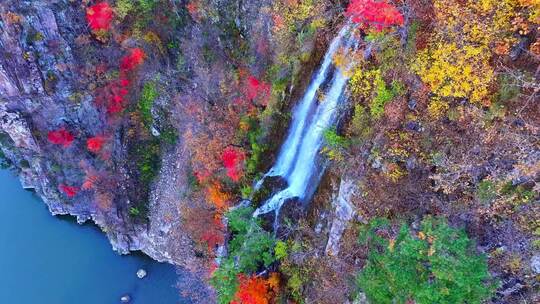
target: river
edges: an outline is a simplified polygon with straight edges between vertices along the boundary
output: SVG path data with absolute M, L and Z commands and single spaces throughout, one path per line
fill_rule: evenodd
M 173 266 L 155 262 L 142 255 L 119 256 L 113 251 L 104 234 L 96 227 L 89 224 L 80 226 L 70 217 L 52 217 L 43 202 L 32 192 L 24 190 L 14 174 L 5 170 L 0 170 L 0 303 L 11 304 L 110 304 L 119 303 L 121 295 L 130 294 L 133 304 L 172 304 L 189 302 L 179 298 L 179 293 L 174 286 L 178 276 Z M 143 279 L 136 278 L 136 271 L 140 268 L 147 270 L 148 276 Z

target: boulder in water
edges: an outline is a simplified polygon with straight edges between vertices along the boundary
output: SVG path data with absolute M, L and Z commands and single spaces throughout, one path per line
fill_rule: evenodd
M 120 299 L 121 303 L 130 303 L 131 299 L 130 295 L 126 294 L 127 295 L 123 295 Z
M 147 276 L 147 272 L 143 269 L 139 269 L 136 273 L 136 274 L 139 279 L 142 279 Z

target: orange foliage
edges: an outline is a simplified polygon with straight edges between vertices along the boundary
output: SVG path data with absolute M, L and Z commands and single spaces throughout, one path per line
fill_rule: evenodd
M 90 175 L 88 173 L 82 185 L 82 189 L 84 190 L 88 190 L 92 189 L 99 180 L 99 177 L 95 175 Z
M 276 273 L 272 273 L 268 279 L 266 280 L 260 277 L 253 276 L 247 277 L 241 273 L 239 277 L 240 284 L 234 300 L 230 304 L 269 304 L 272 299 L 274 294 L 276 294 L 279 288 L 279 278 Z
M 225 228 L 222 222 L 221 214 L 215 213 L 211 225 L 206 227 L 213 229 L 208 229 L 202 234 L 201 239 L 203 241 L 207 244 L 209 253 L 213 251 L 216 247 L 224 243 L 225 240 L 223 232 Z
M 187 128 L 183 135 L 183 139 L 191 154 L 191 161 L 193 170 L 199 182 L 204 183 L 206 182 L 223 168 L 222 153 L 226 146 L 235 141 L 235 137 L 238 131 L 237 127 L 240 120 L 238 112 L 228 108 L 218 107 L 217 105 L 211 106 L 190 99 L 183 104 Z
M 213 183 L 207 187 L 207 199 L 216 207 L 221 210 L 225 209 L 228 205 L 230 198 L 229 194 L 223 191 L 221 185 L 217 182 Z
M 113 196 L 111 193 L 103 191 L 97 191 L 94 195 L 94 197 L 96 204 L 101 210 L 106 210 L 104 211 L 110 210 L 113 204 Z
M 203 193 L 199 193 L 190 199 L 193 205 L 189 206 L 183 203 L 181 212 L 184 222 L 184 228 L 197 244 L 205 247 L 200 247 L 200 251 L 206 249 L 209 254 L 213 254 L 217 246 L 223 244 L 225 240 L 224 236 L 225 228 L 221 220 L 221 215 L 212 207 L 207 204 L 200 196 Z

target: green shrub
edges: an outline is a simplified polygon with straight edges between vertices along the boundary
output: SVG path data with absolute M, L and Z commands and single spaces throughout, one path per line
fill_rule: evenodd
M 229 304 L 233 300 L 239 284 L 238 278 L 239 270 L 235 266 L 234 259 L 229 258 L 222 261 L 219 268 L 214 272 L 210 280 L 210 284 L 214 287 L 216 292 L 219 304 Z
M 178 139 L 178 132 L 174 127 L 167 125 L 167 126 L 163 128 L 160 132 L 160 139 L 164 142 L 171 145 L 177 144 L 176 143 Z
M 518 85 L 514 81 L 511 76 L 506 74 L 502 74 L 498 79 L 499 85 L 499 89 L 497 93 L 493 96 L 495 102 L 503 103 L 511 100 L 517 97 L 520 93 L 520 89 Z
M 121 19 L 124 19 L 134 8 L 134 4 L 133 0 L 117 0 L 115 7 L 115 11 L 117 16 Z
M 338 134 L 337 135 L 337 131 L 335 127 L 333 127 L 325 130 L 323 135 L 326 143 L 329 146 L 333 148 L 344 148 L 348 147 L 349 143 L 349 142 L 345 137 Z
M 255 272 L 262 267 L 267 267 L 275 261 L 274 249 L 276 245 L 276 241 L 270 233 L 263 230 L 260 224 L 260 220 L 252 217 L 254 209 L 250 207 L 240 207 L 226 214 L 228 221 L 228 226 L 232 234 L 232 238 L 229 242 L 229 256 L 223 260 L 219 267 L 214 273 L 210 281 L 212 285 L 216 290 L 218 297 L 218 303 L 223 304 L 228 304 L 233 298 L 238 286 L 237 274 L 242 273 L 251 273 Z
M 140 209 L 137 207 L 131 207 L 129 210 L 129 212 L 131 216 L 135 216 L 135 217 L 140 215 L 141 213 Z
M 405 87 L 401 82 L 394 80 L 389 88 L 384 80 L 380 77 L 375 77 L 374 84 L 376 93 L 375 97 L 371 100 L 370 105 L 370 113 L 373 118 L 377 119 L 381 117 L 384 112 L 384 106 L 396 97 L 402 95 L 405 91 Z
M 284 274 L 287 279 L 286 286 L 286 292 L 288 297 L 292 298 L 295 302 L 300 304 L 305 302 L 303 295 L 304 286 L 308 284 L 312 277 L 309 267 L 295 264 L 291 263 L 288 259 L 285 259 L 280 266 L 280 271 Z
M 138 3 L 143 12 L 147 14 L 151 12 L 155 7 L 158 1 L 159 0 L 137 0 Z
M 247 116 L 242 117 L 242 122 L 249 126 L 248 131 L 241 131 L 239 135 L 242 138 L 246 138 L 250 148 L 249 151 L 249 156 L 246 160 L 246 174 L 250 177 L 255 178 L 255 174 L 259 171 L 263 154 L 267 150 L 267 146 L 261 143 L 263 132 L 258 120 L 255 118 Z
M 497 197 L 497 195 L 496 184 L 491 181 L 486 180 L 482 180 L 478 185 L 478 187 L 476 191 L 476 196 L 479 201 L 485 204 L 489 203 Z
M 241 194 L 241 197 L 244 199 L 249 199 L 251 195 L 253 192 L 253 188 L 249 185 L 243 185 L 240 190 Z
M 142 93 L 139 101 L 138 108 L 141 113 L 144 125 L 148 128 L 152 126 L 153 119 L 151 111 L 155 100 L 157 98 L 158 94 L 155 84 L 151 82 L 146 82 L 143 87 Z
M 352 136 L 354 136 L 355 142 L 357 141 L 361 142 L 367 140 L 371 136 L 372 130 L 370 123 L 370 118 L 367 112 L 365 107 L 360 104 L 356 104 L 354 108 L 354 113 L 350 125 L 349 130 Z
M 150 184 L 155 177 L 158 173 L 161 165 L 161 150 L 159 141 L 155 139 L 151 139 L 153 140 L 143 142 L 139 145 L 137 149 L 138 167 L 140 176 L 140 180 L 146 185 Z
M 2 149 L 0 149 L 0 169 L 8 169 L 11 165 L 11 163 L 9 159 L 7 158 Z
M 275 243 L 274 237 L 268 232 L 262 229 L 260 225 L 260 220 L 252 218 L 253 208 L 248 207 L 239 208 L 227 214 L 229 222 L 229 227 L 234 236 L 229 243 L 229 248 L 231 255 L 237 257 L 239 271 L 247 273 L 253 272 L 262 266 L 266 267 L 275 261 L 274 251 Z
M 364 291 L 371 303 L 406 303 L 411 300 L 419 304 L 445 303 L 452 304 L 466 303 L 470 304 L 479 303 L 491 296 L 495 287 L 490 278 L 485 257 L 477 254 L 474 248 L 474 242 L 468 239 L 464 231 L 449 227 L 444 219 L 428 217 L 421 222 L 421 230 L 417 235 L 413 235 L 408 225 L 403 224 L 396 238 L 389 240 L 381 236 L 384 229 L 390 229 L 387 221 L 379 219 L 374 220 L 361 231 L 360 241 L 369 245 L 369 253 L 367 263 L 357 278 L 358 287 Z
M 326 155 L 329 159 L 338 161 L 343 160 L 344 151 L 350 144 L 349 140 L 343 136 L 337 134 L 336 128 L 330 128 L 325 130 L 323 134 L 326 144 L 323 148 L 321 152 Z
M 534 201 L 537 195 L 537 194 L 534 190 L 530 190 L 526 189 L 523 185 L 514 185 L 511 180 L 501 186 L 499 193 L 504 196 L 508 198 L 512 198 L 512 201 L 517 205 L 526 204 Z
M 274 250 L 276 259 L 279 260 L 281 260 L 287 257 L 288 255 L 288 247 L 286 242 L 281 241 L 277 241 Z

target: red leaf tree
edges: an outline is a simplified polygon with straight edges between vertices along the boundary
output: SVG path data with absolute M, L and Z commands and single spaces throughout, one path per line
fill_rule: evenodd
M 140 65 L 144 62 L 145 54 L 143 50 L 139 48 L 135 48 L 131 49 L 129 54 L 125 56 L 121 59 L 120 68 L 122 72 L 127 72 L 131 71 Z
M 252 101 L 257 99 L 264 105 L 266 105 L 270 96 L 271 90 L 271 85 L 265 82 L 260 80 L 253 76 L 249 76 L 246 81 L 245 95 L 248 99 Z
M 68 198 L 72 198 L 73 197 L 78 193 L 79 189 L 78 187 L 65 185 L 66 184 L 61 184 L 60 183 L 59 188 Z
M 68 131 L 64 128 L 48 132 L 48 141 L 54 144 L 63 146 L 64 148 L 68 148 L 72 143 L 74 140 L 74 136 Z
M 227 174 L 233 181 L 238 182 L 243 174 L 242 168 L 243 162 L 245 158 L 245 154 L 240 150 L 233 147 L 227 147 L 222 154 L 222 159 L 224 167 L 226 168 Z
M 86 10 L 86 15 L 87 21 L 91 29 L 94 31 L 104 30 L 105 31 L 109 30 L 113 16 L 113 10 L 107 2 L 102 2 L 94 5 L 90 7 Z
M 270 287 L 266 280 L 262 278 L 253 276 L 251 277 L 247 277 L 242 274 L 239 277 L 240 284 L 238 290 L 235 295 L 235 300 L 230 303 L 233 304 L 268 304 L 271 297 L 270 294 Z
M 104 143 L 105 143 L 105 138 L 102 136 L 94 136 L 96 137 L 89 138 L 86 143 L 87 145 L 87 149 L 92 152 L 94 153 L 98 153 L 102 148 Z
M 349 5 L 346 11 L 345 15 L 351 17 L 353 22 L 359 23 L 365 26 L 373 27 L 378 31 L 397 25 L 402 25 L 404 21 L 403 16 L 396 7 L 385 0 L 352 0 Z

